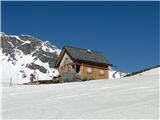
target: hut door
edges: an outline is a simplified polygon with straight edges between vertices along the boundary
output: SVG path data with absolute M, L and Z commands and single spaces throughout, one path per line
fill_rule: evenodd
M 79 73 L 80 71 L 80 65 L 76 65 L 76 73 Z

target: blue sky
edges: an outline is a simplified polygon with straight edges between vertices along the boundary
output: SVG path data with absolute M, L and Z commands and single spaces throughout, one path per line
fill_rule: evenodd
M 7 34 L 28 34 L 43 40 L 48 40 L 59 48 L 61 48 L 65 45 L 69 45 L 84 48 L 88 48 L 93 50 L 100 51 L 110 60 L 113 65 L 117 66 L 118 70 L 126 71 L 130 72 L 139 70 L 148 67 L 159 64 L 159 2 L 111 2 L 107 1 L 99 2 L 57 2 L 53 1 L 47 2 L 35 2 L 31 1 L 25 2 L 9 2 L 5 1 L 7 2 L 2 2 L 1 11 L 2 9 L 1 18 L 1 31 Z

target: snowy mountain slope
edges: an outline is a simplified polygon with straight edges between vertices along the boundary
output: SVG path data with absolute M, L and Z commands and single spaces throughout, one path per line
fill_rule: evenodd
M 109 79 L 120 78 L 121 78 L 128 74 L 128 73 L 123 72 L 115 70 L 111 67 L 109 67 Z
M 114 119 L 112 118 L 119 119 L 158 119 L 158 112 L 159 106 L 158 108 L 159 84 L 158 86 L 159 80 L 159 76 L 158 72 L 160 68 L 156 69 L 149 70 L 146 76 L 146 74 L 139 76 L 134 76 L 121 78 L 117 78 L 117 80 L 97 80 L 82 82 L 77 82 L 60 84 L 40 85 L 21 86 L 3 87 L 2 112 L 2 117 L 5 119 Z
M 6 82 L 9 82 L 10 79 L 12 79 L 14 83 L 23 83 L 28 81 L 30 73 L 36 73 L 39 80 L 40 79 L 51 79 L 49 78 L 48 77 L 48 72 L 52 72 L 54 69 L 54 64 L 61 50 L 57 48 L 57 47 L 53 45 L 48 41 L 43 41 L 39 39 L 33 37 L 29 35 L 21 35 L 17 36 L 13 35 L 7 35 L 4 33 L 0 33 L 1 41 L 1 48 L 0 53 L 1 57 L 0 61 L 2 65 L 2 71 L 0 71 L 2 74 L 2 80 Z

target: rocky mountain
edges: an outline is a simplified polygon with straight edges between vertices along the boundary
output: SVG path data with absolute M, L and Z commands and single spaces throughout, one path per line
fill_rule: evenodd
M 53 45 L 48 41 L 41 40 L 37 38 L 33 37 L 29 35 L 18 35 L 20 36 L 12 35 L 7 35 L 4 33 L 0 33 L 1 41 L 1 48 L 0 52 L 1 56 L 1 60 L 0 60 L 2 67 L 2 79 L 7 79 L 5 80 L 13 79 L 16 81 L 17 78 L 20 77 L 24 79 L 28 79 L 28 75 L 32 72 L 36 72 L 37 76 L 38 74 L 39 79 L 47 79 L 48 75 L 48 73 L 52 72 L 54 69 L 54 65 L 57 58 L 60 53 L 61 50 L 57 48 L 57 47 Z

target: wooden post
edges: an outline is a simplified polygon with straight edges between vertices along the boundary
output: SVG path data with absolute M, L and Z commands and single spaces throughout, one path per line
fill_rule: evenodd
M 12 76 L 10 79 L 10 86 L 12 86 Z
M 81 78 L 83 81 L 84 77 L 84 64 L 82 62 L 81 71 Z
M 37 73 L 36 82 L 37 80 L 37 85 L 39 85 L 38 75 Z
M 105 70 L 107 71 L 107 79 L 109 79 L 109 69 Z

